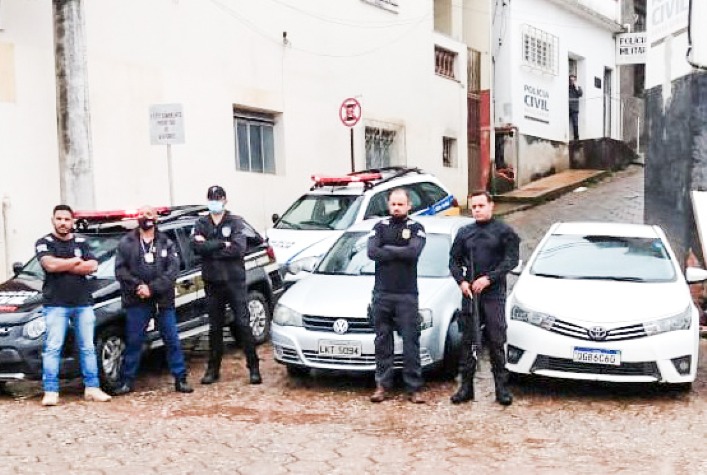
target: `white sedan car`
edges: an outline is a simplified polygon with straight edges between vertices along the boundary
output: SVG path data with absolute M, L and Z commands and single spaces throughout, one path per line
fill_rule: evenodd
M 283 294 L 275 309 L 271 330 L 271 336 L 275 360 L 287 366 L 289 374 L 302 374 L 313 368 L 336 370 L 375 371 L 374 330 L 368 318 L 368 309 L 372 294 L 375 264 L 367 256 L 367 244 L 370 233 L 377 220 L 369 220 L 354 225 L 339 238 L 310 276 L 299 281 Z M 461 306 L 461 293 L 448 268 L 449 252 L 454 237 L 460 227 L 472 223 L 473 219 L 465 217 L 415 217 L 426 228 L 427 240 L 418 264 L 419 316 L 421 330 L 420 351 L 423 368 L 440 366 L 450 374 L 456 374 L 460 339 L 456 318 Z M 402 361 L 402 340 L 395 334 L 395 365 L 400 368 Z
M 513 372 L 563 378 L 619 382 L 655 382 L 677 384 L 687 389 L 696 377 L 699 342 L 699 317 L 687 284 L 707 280 L 707 271 L 689 267 L 684 276 L 662 230 L 656 226 L 607 223 L 559 223 L 552 226 L 534 251 L 507 300 L 506 315 L 508 326 L 508 369 Z

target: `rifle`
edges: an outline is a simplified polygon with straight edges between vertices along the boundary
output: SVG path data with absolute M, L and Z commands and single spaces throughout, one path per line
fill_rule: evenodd
M 478 362 L 478 354 L 481 350 L 481 334 L 479 317 L 480 313 L 478 295 L 472 295 L 472 297 L 466 297 L 471 299 L 471 319 L 472 341 L 471 352 L 474 360 Z M 475 278 L 474 258 L 472 253 L 469 258 L 470 273 L 472 277 L 472 283 Z

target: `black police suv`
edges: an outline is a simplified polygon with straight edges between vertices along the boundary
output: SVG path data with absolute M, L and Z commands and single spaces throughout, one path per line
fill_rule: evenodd
M 125 313 L 121 305 L 119 286 L 114 274 L 114 261 L 119 240 L 128 231 L 136 227 L 137 211 L 111 211 L 107 212 L 76 212 L 76 231 L 87 238 L 92 251 L 98 261 L 98 271 L 90 276 L 96 317 L 96 348 L 102 385 L 108 389 L 117 382 L 120 374 L 121 356 L 125 345 L 124 330 Z M 41 357 L 45 328 L 42 312 L 42 290 L 44 271 L 37 259 L 33 258 L 25 264 L 17 263 L 14 267 L 14 277 L 0 285 L 0 386 L 13 381 L 41 379 Z M 158 228 L 170 237 L 180 249 L 180 270 L 175 289 L 175 300 L 180 340 L 208 334 L 208 322 L 204 286 L 201 276 L 200 257 L 193 253 L 190 244 L 190 235 L 198 217 L 208 211 L 204 206 L 182 206 L 159 209 Z M 281 275 L 272 249 L 258 232 L 245 221 L 248 246 L 245 262 L 251 327 L 257 344 L 268 340 L 272 313 L 276 300 L 283 291 Z M 68 378 L 80 375 L 79 359 L 71 330 L 67 335 L 62 360 L 61 377 Z M 154 349 L 164 345 L 152 320 L 149 325 L 146 342 L 148 349 Z

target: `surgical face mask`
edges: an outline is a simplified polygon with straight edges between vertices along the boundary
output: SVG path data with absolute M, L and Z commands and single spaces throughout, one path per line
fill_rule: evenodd
M 216 200 L 210 200 L 207 204 L 210 213 L 217 214 L 219 214 L 223 212 L 224 208 L 224 204 L 222 201 Z
M 139 227 L 143 230 L 148 230 L 152 229 L 155 225 L 155 220 L 150 218 L 140 218 L 139 217 L 138 222 Z

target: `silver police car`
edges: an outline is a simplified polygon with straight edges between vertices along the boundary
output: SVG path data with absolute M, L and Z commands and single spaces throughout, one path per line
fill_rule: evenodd
M 275 360 L 286 366 L 290 375 L 304 375 L 312 369 L 367 371 L 375 371 L 374 329 L 368 316 L 374 282 L 375 263 L 367 257 L 367 244 L 370 233 L 377 220 L 368 220 L 354 225 L 343 234 L 317 265 L 310 267 L 311 275 L 299 281 L 282 296 L 274 311 L 271 334 Z M 473 223 L 473 218 L 460 217 L 414 217 L 426 228 L 427 242 L 418 262 L 419 318 L 421 331 L 420 348 L 423 369 L 438 368 L 451 376 L 456 373 L 459 355 L 460 333 L 457 322 L 461 304 L 461 293 L 448 268 L 449 252 L 455 235 L 462 226 Z M 395 333 L 395 365 L 402 368 L 402 339 Z

